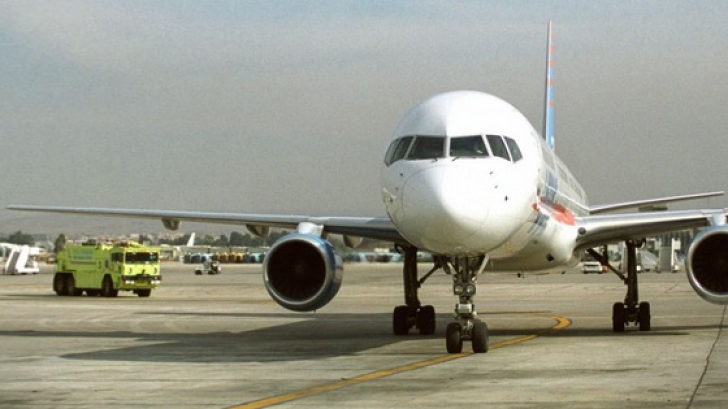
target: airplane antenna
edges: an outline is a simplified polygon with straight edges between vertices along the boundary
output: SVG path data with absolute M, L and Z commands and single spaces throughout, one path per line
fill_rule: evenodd
M 552 41 L 553 35 L 553 23 L 551 19 L 548 22 L 547 47 L 546 69 L 545 90 L 544 111 L 543 130 L 542 136 L 546 141 L 548 146 L 553 150 L 555 149 L 554 130 L 554 106 L 553 83 L 553 54 L 554 50 Z

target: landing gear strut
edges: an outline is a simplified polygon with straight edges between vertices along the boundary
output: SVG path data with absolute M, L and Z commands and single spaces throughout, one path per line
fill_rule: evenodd
M 446 263 L 443 268 L 453 276 L 453 293 L 459 297 L 459 301 L 455 308 L 455 321 L 447 325 L 446 332 L 446 345 L 448 353 L 462 353 L 463 340 L 471 340 L 473 352 L 478 353 L 484 353 L 488 351 L 488 329 L 486 324 L 477 318 L 477 314 L 472 300 L 477 291 L 477 276 L 484 268 L 487 262 L 486 257 L 459 257 L 450 261 L 454 271 L 450 272 L 450 268 Z
M 620 277 L 627 287 L 627 291 L 624 302 L 618 302 L 613 305 L 612 316 L 613 332 L 624 332 L 625 326 L 631 323 L 638 325 L 640 331 L 650 331 L 651 327 L 650 303 L 646 302 L 639 302 L 638 273 L 636 259 L 636 253 L 639 243 L 633 240 L 628 240 L 625 242 L 627 254 L 627 276 L 610 265 L 607 257 L 598 253 L 590 249 L 589 253 Z
M 418 280 L 417 260 L 417 248 L 410 246 L 406 246 L 401 249 L 404 255 L 404 264 L 403 273 L 404 283 L 405 305 L 396 306 L 393 313 L 393 331 L 395 335 L 404 335 L 408 334 L 409 330 L 414 327 L 418 328 L 421 335 L 431 335 L 435 332 L 436 324 L 436 316 L 434 307 L 430 305 L 422 306 L 418 296 L 418 290 L 423 282 L 435 271 L 441 267 L 436 263 L 435 267 L 422 278 Z

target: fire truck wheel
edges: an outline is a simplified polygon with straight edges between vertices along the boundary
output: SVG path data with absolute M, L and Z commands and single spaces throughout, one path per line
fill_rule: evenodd
M 69 295 L 74 296 L 81 296 L 83 293 L 83 291 L 77 288 L 75 284 L 75 279 L 73 275 L 69 274 L 66 278 L 66 288 Z
M 139 297 L 148 297 L 151 295 L 151 291 L 150 289 L 147 289 L 143 290 L 137 290 L 136 292 Z
M 55 273 L 53 283 L 53 288 L 57 295 L 64 296 L 68 295 L 66 283 L 66 274 L 62 273 Z
M 102 283 L 101 295 L 104 297 L 116 297 L 118 294 L 118 290 L 114 289 L 113 285 L 113 281 L 111 280 L 110 276 L 106 275 Z

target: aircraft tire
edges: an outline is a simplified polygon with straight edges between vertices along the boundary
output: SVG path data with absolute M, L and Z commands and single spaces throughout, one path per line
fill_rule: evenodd
M 446 347 L 448 353 L 461 353 L 462 349 L 463 343 L 460 324 L 456 322 L 453 322 L 447 325 L 446 332 Z
M 487 325 L 483 321 L 475 320 L 473 324 L 472 343 L 472 348 L 474 353 L 484 353 L 488 352 L 489 346 L 489 337 Z
M 650 331 L 651 327 L 651 323 L 650 304 L 647 302 L 643 302 L 639 304 L 638 320 L 639 322 L 639 331 Z
M 421 335 L 430 335 L 434 334 L 436 327 L 436 316 L 434 307 L 430 305 L 421 308 L 417 316 L 417 326 L 419 329 Z
M 407 335 L 409 331 L 408 318 L 409 312 L 409 308 L 403 304 L 399 306 L 395 307 L 393 314 L 393 331 L 395 335 Z
M 613 305 L 612 319 L 613 325 L 613 332 L 624 332 L 625 328 L 626 316 L 625 306 L 623 302 L 618 302 Z

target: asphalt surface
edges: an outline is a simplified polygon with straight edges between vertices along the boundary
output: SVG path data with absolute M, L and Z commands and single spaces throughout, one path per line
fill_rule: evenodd
M 162 286 L 146 299 L 122 292 L 118 298 L 58 297 L 51 291 L 52 266 L 44 266 L 41 274 L 30 276 L 0 276 L 0 408 L 82 408 L 115 407 L 225 408 L 280 407 L 414 408 L 484 407 L 495 408 L 728 408 L 728 340 L 725 307 L 707 304 L 694 293 L 683 274 L 640 274 L 642 300 L 652 302 L 652 332 L 641 332 L 630 326 L 622 335 L 611 332 L 611 305 L 624 297 L 625 287 L 614 275 L 553 274 L 518 277 L 514 274 L 481 276 L 476 301 L 480 315 L 489 325 L 491 349 L 487 354 L 447 355 L 443 335 L 455 302 L 448 276 L 436 273 L 421 290 L 422 301 L 434 305 L 438 313 L 436 335 L 392 336 L 391 317 L 393 307 L 402 303 L 401 265 L 346 265 L 343 288 L 331 304 L 314 313 L 295 313 L 283 309 L 269 299 L 262 282 L 260 266 L 225 266 L 221 276 L 194 276 L 192 265 L 164 264 Z

